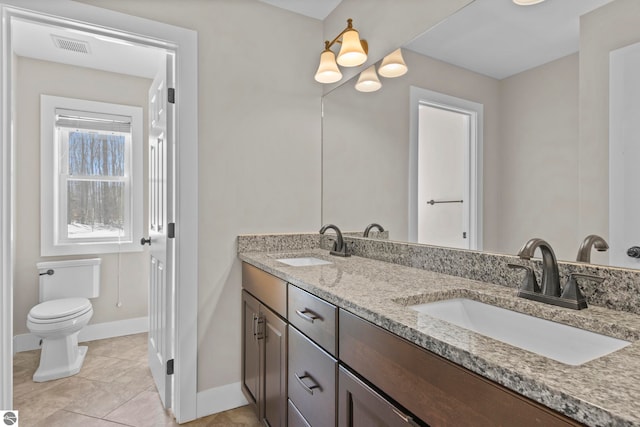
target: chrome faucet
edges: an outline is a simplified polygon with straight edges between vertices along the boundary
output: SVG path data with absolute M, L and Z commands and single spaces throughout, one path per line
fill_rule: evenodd
M 542 284 L 541 291 L 543 295 L 550 296 L 559 297 L 561 293 L 560 281 L 556 257 L 550 245 L 545 240 L 538 238 L 532 238 L 519 250 L 518 255 L 521 259 L 528 260 L 532 258 L 536 248 L 540 248 L 542 255 L 542 262 L 543 266 L 542 277 Z
M 328 229 L 332 229 L 336 232 L 337 238 L 334 242 L 333 248 L 330 252 L 330 254 L 338 256 L 346 257 L 351 256 L 347 248 L 347 245 L 343 238 L 342 234 L 339 228 L 332 224 L 326 224 L 320 229 L 319 233 L 324 234 Z
M 551 246 L 544 240 L 537 238 L 532 238 L 518 252 L 519 258 L 529 260 L 533 256 L 535 249 L 540 248 L 542 255 L 542 288 L 538 286 L 534 272 L 531 267 L 515 264 L 508 264 L 509 267 L 524 269 L 526 274 L 523 284 L 518 291 L 518 296 L 528 299 L 558 306 L 580 310 L 588 307 L 586 298 L 582 293 L 576 279 L 580 278 L 592 280 L 598 282 L 603 282 L 603 278 L 591 275 L 578 273 L 571 273 L 565 286 L 561 289 L 557 261 Z
M 379 232 L 383 232 L 385 231 L 383 227 L 380 225 L 376 223 L 370 223 L 365 229 L 363 235 L 364 238 L 368 238 L 369 236 L 369 232 L 370 232 L 372 228 L 377 228 Z
M 576 260 L 578 262 L 590 263 L 590 259 L 591 249 L 594 248 L 601 253 L 608 250 L 609 246 L 605 240 L 601 237 L 597 235 L 588 235 L 583 241 L 579 248 Z

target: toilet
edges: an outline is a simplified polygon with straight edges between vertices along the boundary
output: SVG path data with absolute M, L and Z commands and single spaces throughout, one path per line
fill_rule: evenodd
M 99 297 L 100 271 L 101 258 L 89 259 L 37 263 L 39 278 L 39 303 L 30 310 L 27 319 L 27 326 L 30 332 L 41 339 L 42 347 L 39 366 L 33 377 L 33 381 L 42 382 L 70 376 L 80 372 L 87 350 L 87 346 L 78 346 L 78 335 L 81 329 L 87 325 L 93 314 L 92 305 L 88 298 Z

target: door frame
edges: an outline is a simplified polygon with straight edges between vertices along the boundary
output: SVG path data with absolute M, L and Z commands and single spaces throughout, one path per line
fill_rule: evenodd
M 175 158 L 176 224 L 175 260 L 176 294 L 176 327 L 174 375 L 175 380 L 173 413 L 179 423 L 195 419 L 197 412 L 197 347 L 198 229 L 198 187 L 197 32 L 186 29 L 68 0 L 0 0 L 0 32 L 2 39 L 0 46 L 0 71 L 1 75 L 0 96 L 0 154 L 0 308 L 0 404 L 3 409 L 12 409 L 13 401 L 12 363 L 13 359 L 13 271 L 14 249 L 13 219 L 15 215 L 13 171 L 13 119 L 12 76 L 13 68 L 10 23 L 12 17 L 22 17 L 75 26 L 84 30 L 174 50 L 176 55 L 176 131 Z
M 468 166 L 470 179 L 469 186 L 469 249 L 474 250 L 482 250 L 483 246 L 483 165 L 483 105 L 475 102 L 410 85 L 410 122 L 409 165 L 409 186 L 408 233 L 409 241 L 417 242 L 418 234 L 418 188 L 419 108 L 421 104 L 442 108 L 467 114 L 470 118 L 470 139 Z

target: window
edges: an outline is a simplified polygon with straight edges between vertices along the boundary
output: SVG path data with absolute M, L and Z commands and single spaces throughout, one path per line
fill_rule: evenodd
M 141 250 L 141 246 L 134 242 L 136 236 L 142 236 L 142 108 L 136 107 L 41 95 L 41 252 L 43 256 L 54 255 L 89 254 Z

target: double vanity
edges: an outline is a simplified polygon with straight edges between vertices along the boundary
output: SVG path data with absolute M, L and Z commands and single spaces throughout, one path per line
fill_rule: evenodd
M 243 390 L 262 420 L 272 426 L 379 425 L 522 426 L 585 425 L 640 426 L 640 315 L 591 305 L 586 310 L 572 310 L 517 297 L 517 284 L 511 287 L 360 256 L 343 257 L 333 256 L 309 235 L 288 245 L 285 237 L 270 245 L 265 237 L 238 237 L 239 258 L 243 261 Z M 366 244 L 365 239 L 353 239 L 356 244 Z

